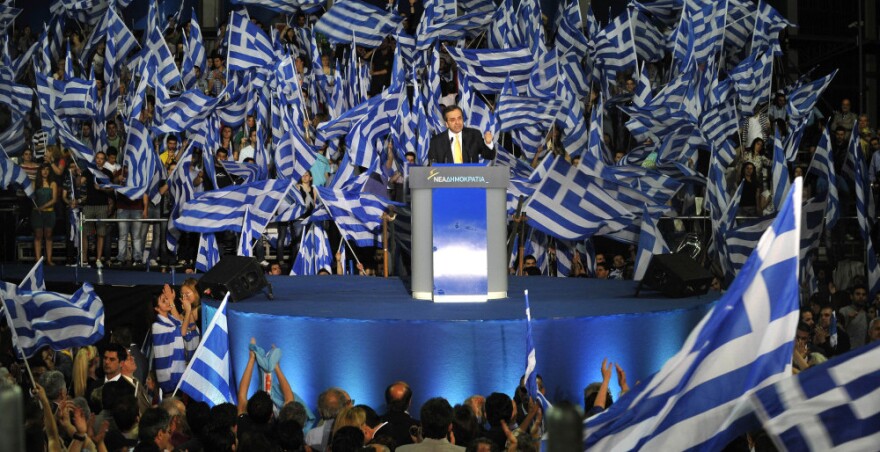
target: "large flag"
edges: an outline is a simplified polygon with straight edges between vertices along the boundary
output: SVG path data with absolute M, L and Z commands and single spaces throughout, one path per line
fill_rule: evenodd
M 104 310 L 102 301 L 95 293 L 91 285 L 86 283 L 72 295 L 68 295 L 46 291 L 34 291 L 20 290 L 15 284 L 5 283 L 0 289 L 0 295 L 4 303 L 7 320 L 13 332 L 16 342 L 26 357 L 30 357 L 45 345 L 55 350 L 94 344 L 104 336 Z
M 219 306 L 204 333 L 201 342 L 192 357 L 178 384 L 178 389 L 184 392 L 195 400 L 204 402 L 211 406 L 229 402 L 235 404 L 237 399 L 235 390 L 229 350 L 229 337 L 227 317 L 227 306 L 229 295 L 228 293 Z
M 229 38 L 228 49 L 228 70 L 243 70 L 253 67 L 263 67 L 271 65 L 274 60 L 274 50 L 270 38 L 255 24 L 250 21 L 246 13 L 236 11 L 231 13 L 228 34 Z
M 730 288 L 690 334 L 680 352 L 667 361 L 660 371 L 625 395 L 606 411 L 585 421 L 585 447 L 600 450 L 679 450 L 692 449 L 721 450 L 738 434 L 733 428 L 748 411 L 740 408 L 748 401 L 744 397 L 791 374 L 791 358 L 796 327 L 799 320 L 798 285 L 797 279 L 800 234 L 801 178 L 794 182 L 787 201 Z
M 182 207 L 179 218 L 174 220 L 174 225 L 181 230 L 196 232 L 238 231 L 241 227 L 246 208 L 249 209 L 254 229 L 262 231 L 275 213 L 280 201 L 293 186 L 293 181 L 282 179 L 271 179 L 243 185 L 235 185 L 207 192 L 185 203 Z
M 326 233 L 318 223 L 312 223 L 305 232 L 300 243 L 300 247 L 290 274 L 293 275 L 317 275 L 322 269 L 331 272 L 332 258 L 330 251 L 329 240 Z
M 378 47 L 387 35 L 394 34 L 400 25 L 401 18 L 394 13 L 387 11 L 376 6 L 359 0 L 344 0 L 333 3 L 332 7 L 317 21 L 313 31 L 324 34 L 331 43 L 351 43 L 356 40 L 357 45 L 371 48 Z
M 875 449 L 880 442 L 880 391 L 877 384 L 880 379 L 880 340 L 852 351 L 753 393 L 751 400 L 764 429 L 779 449 L 797 451 L 808 450 L 838 451 Z

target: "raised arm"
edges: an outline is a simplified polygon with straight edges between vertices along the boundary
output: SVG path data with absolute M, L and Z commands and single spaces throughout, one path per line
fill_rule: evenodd
M 247 395 L 251 380 L 255 362 L 256 360 L 256 355 L 253 350 L 249 350 L 249 356 L 247 364 L 241 380 L 239 383 L 238 396 L 238 414 L 244 414 L 247 410 Z M 256 339 L 252 337 L 249 344 L 256 344 Z
M 280 386 L 284 399 L 283 404 L 287 405 L 286 404 L 295 400 L 295 396 L 290 385 L 288 381 L 284 375 L 281 368 L 279 363 L 275 368 L 275 373 L 278 378 Z

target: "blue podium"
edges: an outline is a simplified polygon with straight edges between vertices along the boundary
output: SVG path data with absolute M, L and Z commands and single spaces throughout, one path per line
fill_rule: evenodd
M 412 298 L 446 302 L 484 302 L 489 299 L 507 298 L 506 215 L 506 193 L 509 177 L 509 169 L 505 167 L 490 167 L 479 165 L 436 165 L 429 167 L 410 167 L 409 184 L 412 196 Z

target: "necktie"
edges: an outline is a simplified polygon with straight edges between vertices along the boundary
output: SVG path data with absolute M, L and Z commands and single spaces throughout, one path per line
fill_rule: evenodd
M 453 153 L 454 163 L 458 164 L 463 163 L 463 159 L 460 138 L 458 135 L 454 135 L 454 140 Z

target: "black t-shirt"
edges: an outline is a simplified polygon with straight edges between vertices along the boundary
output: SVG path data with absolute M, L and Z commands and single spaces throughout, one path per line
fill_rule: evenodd
M 87 193 L 85 205 L 96 206 L 108 205 L 108 201 L 111 195 L 96 187 L 95 177 L 89 170 L 86 175 L 88 180 L 87 189 Z M 101 172 L 105 174 L 108 179 L 112 179 L 113 175 L 109 170 L 102 168 Z

